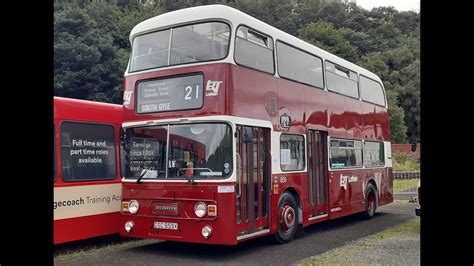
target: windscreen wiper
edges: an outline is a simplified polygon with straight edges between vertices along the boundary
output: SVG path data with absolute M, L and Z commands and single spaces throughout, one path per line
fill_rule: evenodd
M 186 169 L 189 169 L 187 165 L 186 166 L 186 161 L 179 159 L 177 164 L 178 170 L 178 177 L 182 176 L 179 174 L 184 172 L 181 171 L 185 170 L 183 175 L 182 173 L 182 175 L 188 182 L 185 184 L 190 184 L 192 185 L 197 184 L 192 176 L 188 176 L 186 172 Z M 193 167 L 192 169 L 194 169 Z
M 137 178 L 136 182 L 137 184 L 141 183 L 141 180 L 149 170 L 153 170 L 151 169 L 146 169 L 145 167 L 144 171 L 142 171 L 141 175 Z M 160 156 L 161 155 L 158 155 L 154 157 L 152 161 L 151 159 L 152 163 L 153 161 L 157 161 Z M 152 166 L 151 168 L 153 168 Z
M 186 174 L 182 175 L 189 181 L 186 183 L 190 183 L 192 185 L 197 184 L 197 182 L 195 182 L 194 178 L 191 174 L 191 176 L 187 176 Z M 209 170 L 207 171 L 212 172 L 212 170 L 208 168 L 192 168 L 190 169 L 197 170 Z
M 143 170 L 145 171 L 142 171 L 141 175 L 137 178 L 136 182 L 137 184 L 141 183 L 141 180 L 145 174 L 146 174 L 148 170 L 146 169 Z
M 194 185 L 198 183 L 196 182 L 195 182 L 194 178 L 191 176 L 184 175 L 184 177 L 189 181 L 185 184 L 189 184 Z

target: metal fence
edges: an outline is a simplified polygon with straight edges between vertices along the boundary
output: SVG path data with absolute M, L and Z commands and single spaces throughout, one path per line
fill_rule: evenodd
M 416 201 L 418 184 L 420 180 L 420 171 L 406 171 L 404 172 L 393 172 L 394 182 L 393 180 L 394 188 L 394 193 L 395 199 L 407 200 L 412 201 Z
M 402 172 L 393 172 L 394 179 L 419 179 L 420 177 L 420 171 L 406 171 Z

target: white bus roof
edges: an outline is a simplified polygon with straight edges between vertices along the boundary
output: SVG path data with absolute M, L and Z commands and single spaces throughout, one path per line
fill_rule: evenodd
M 132 30 L 130 34 L 130 42 L 133 43 L 133 39 L 137 36 L 145 33 L 176 26 L 182 24 L 188 24 L 194 22 L 212 20 L 221 20 L 229 22 L 234 31 L 238 25 L 243 24 L 247 26 L 270 36 L 275 40 L 280 40 L 329 61 L 378 81 L 382 83 L 379 77 L 373 73 L 348 61 L 295 37 L 257 19 L 234 8 L 223 5 L 206 5 L 178 10 L 166 13 L 146 20 L 136 25 Z

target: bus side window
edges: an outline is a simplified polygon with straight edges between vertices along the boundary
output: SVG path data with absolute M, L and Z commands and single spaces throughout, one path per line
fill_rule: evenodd
M 280 166 L 283 171 L 288 171 L 303 170 L 305 166 L 305 158 L 304 137 L 300 135 L 281 134 L 280 139 Z
M 63 181 L 104 180 L 108 180 L 115 179 L 117 175 L 116 142 L 116 132 L 114 126 L 105 124 L 98 124 L 78 122 L 68 122 L 61 122 L 60 129 L 60 136 L 62 177 Z
M 235 38 L 235 48 L 234 57 L 237 64 L 251 68 L 260 71 L 271 74 L 275 72 L 273 52 L 273 42 L 272 38 L 241 25 L 237 30 L 237 34 Z

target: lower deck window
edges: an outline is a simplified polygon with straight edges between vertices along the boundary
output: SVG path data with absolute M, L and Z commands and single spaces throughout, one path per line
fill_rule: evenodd
M 330 164 L 332 169 L 352 167 L 362 167 L 362 142 L 353 140 L 331 140 L 330 145 Z
M 280 160 L 281 170 L 286 171 L 303 170 L 305 166 L 305 152 L 304 137 L 300 135 L 296 135 L 282 134 L 280 138 Z
M 365 167 L 373 167 L 384 166 L 384 146 L 382 142 L 372 142 L 366 141 L 364 144 L 364 163 Z

